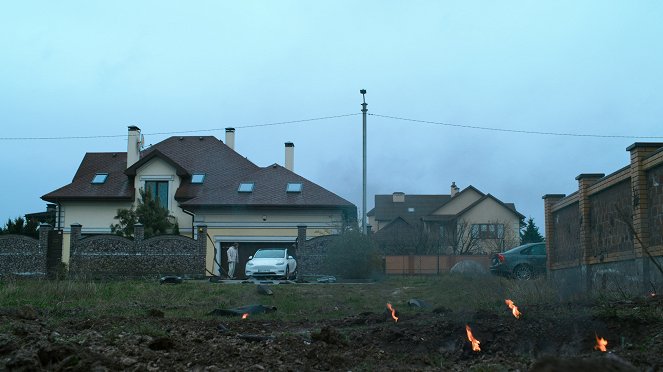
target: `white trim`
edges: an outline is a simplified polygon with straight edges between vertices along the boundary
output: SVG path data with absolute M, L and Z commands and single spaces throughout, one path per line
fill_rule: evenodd
M 324 222 L 315 223 L 301 222 L 224 222 L 206 222 L 196 221 L 196 223 L 200 222 L 200 225 L 207 225 L 208 228 L 249 228 L 272 229 L 295 228 L 302 225 L 306 225 L 308 229 L 320 228 L 333 229 L 338 229 L 342 227 L 342 223 L 336 224 L 332 224 Z
M 174 180 L 174 176 L 170 175 L 145 175 L 139 177 L 139 181 L 172 181 Z
M 245 242 L 292 242 L 294 243 L 297 237 L 295 236 L 239 236 L 215 235 L 213 238 L 215 243 L 232 242 L 236 242 L 240 243 Z

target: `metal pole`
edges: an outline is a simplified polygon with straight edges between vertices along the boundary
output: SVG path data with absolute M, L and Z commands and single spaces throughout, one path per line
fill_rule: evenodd
M 367 175 L 367 164 L 366 160 L 367 148 L 366 122 L 367 118 L 367 103 L 365 102 L 365 98 L 366 90 L 361 88 L 360 92 L 362 96 L 363 101 L 362 106 L 363 130 L 363 176 L 362 199 L 362 232 L 365 236 L 367 233 L 367 223 L 366 219 L 367 213 L 366 209 L 367 199 L 366 195 Z

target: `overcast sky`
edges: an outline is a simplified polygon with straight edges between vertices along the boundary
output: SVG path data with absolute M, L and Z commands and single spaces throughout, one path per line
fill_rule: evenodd
M 522 214 L 533 217 L 543 233 L 543 194 L 575 192 L 579 173 L 611 173 L 628 164 L 627 146 L 635 142 L 663 141 L 663 2 L 659 1 L 598 1 L 233 1 L 101 1 L 16 1 L 3 4 L 0 10 L 0 144 L 1 166 L 0 221 L 45 209 L 41 196 L 70 182 L 85 152 L 126 152 L 126 126 L 137 124 L 145 135 L 146 146 L 176 134 L 224 137 L 224 127 L 236 127 L 236 150 L 260 166 L 284 162 L 284 142 L 295 142 L 295 172 L 362 207 L 362 160 L 361 89 L 366 89 L 369 113 L 461 126 L 452 126 L 368 116 L 368 210 L 373 207 L 375 194 L 448 194 L 452 180 L 462 189 L 471 185 L 506 202 L 513 202 Z M 468 126 L 522 131 L 624 136 L 660 136 L 656 139 L 542 135 L 459 127 Z M 267 126 L 256 125 L 346 114 L 358 115 L 326 120 Z M 117 136 L 100 138 L 31 140 L 20 137 Z

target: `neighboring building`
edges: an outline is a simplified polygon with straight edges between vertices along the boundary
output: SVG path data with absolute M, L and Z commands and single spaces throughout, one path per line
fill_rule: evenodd
M 450 195 L 407 195 L 401 192 L 396 192 L 391 195 L 375 195 L 375 208 L 368 212 L 369 221 L 376 240 L 385 253 L 398 254 L 468 254 L 485 253 L 503 250 L 518 245 L 520 225 L 524 216 L 518 212 L 513 203 L 504 203 L 490 194 L 485 194 L 470 185 L 462 191 L 452 182 Z
M 141 151 L 142 140 L 139 127 L 129 127 L 127 152 L 107 153 L 86 153 L 71 183 L 47 194 L 41 198 L 57 205 L 56 228 L 64 230 L 63 261 L 68 263 L 70 226 L 78 222 L 83 226 L 82 235 L 109 233 L 118 209 L 129 208 L 137 202 L 140 189 L 149 189 L 168 210 L 178 223 L 181 234 L 194 236 L 197 225 L 206 225 L 214 246 L 207 251 L 206 268 L 209 272 L 217 272 L 214 257 L 216 247 L 216 261 L 225 263 L 225 249 L 233 242 L 240 242 L 240 267 L 254 251 L 263 246 L 291 247 L 298 237 L 298 226 L 306 225 L 308 237 L 337 233 L 347 223 L 356 221 L 356 206 L 335 194 L 293 172 L 294 144 L 285 143 L 285 168 L 276 164 L 261 168 L 234 151 L 234 128 L 226 128 L 226 144 L 212 136 L 194 136 L 172 137 Z

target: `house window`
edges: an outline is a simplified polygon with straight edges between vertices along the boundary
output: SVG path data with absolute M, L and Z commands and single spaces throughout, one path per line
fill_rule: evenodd
M 153 199 L 154 198 L 163 208 L 168 209 L 168 187 L 169 181 L 145 181 L 145 189 Z
M 414 207 L 408 207 L 408 212 L 412 213 L 416 210 L 415 209 Z
M 192 175 L 191 182 L 193 184 L 202 184 L 205 178 L 205 174 L 195 173 Z
M 91 182 L 93 184 L 103 184 L 107 180 L 108 174 L 109 173 L 96 173 Z
M 504 224 L 473 224 L 471 227 L 471 237 L 474 239 L 502 239 L 504 236 Z
M 302 190 L 302 183 L 287 183 L 286 192 L 291 193 L 300 193 Z
M 243 193 L 248 193 L 252 192 L 254 187 L 254 183 L 252 182 L 248 182 L 244 183 L 245 182 L 241 183 L 240 184 L 238 188 L 238 192 Z

